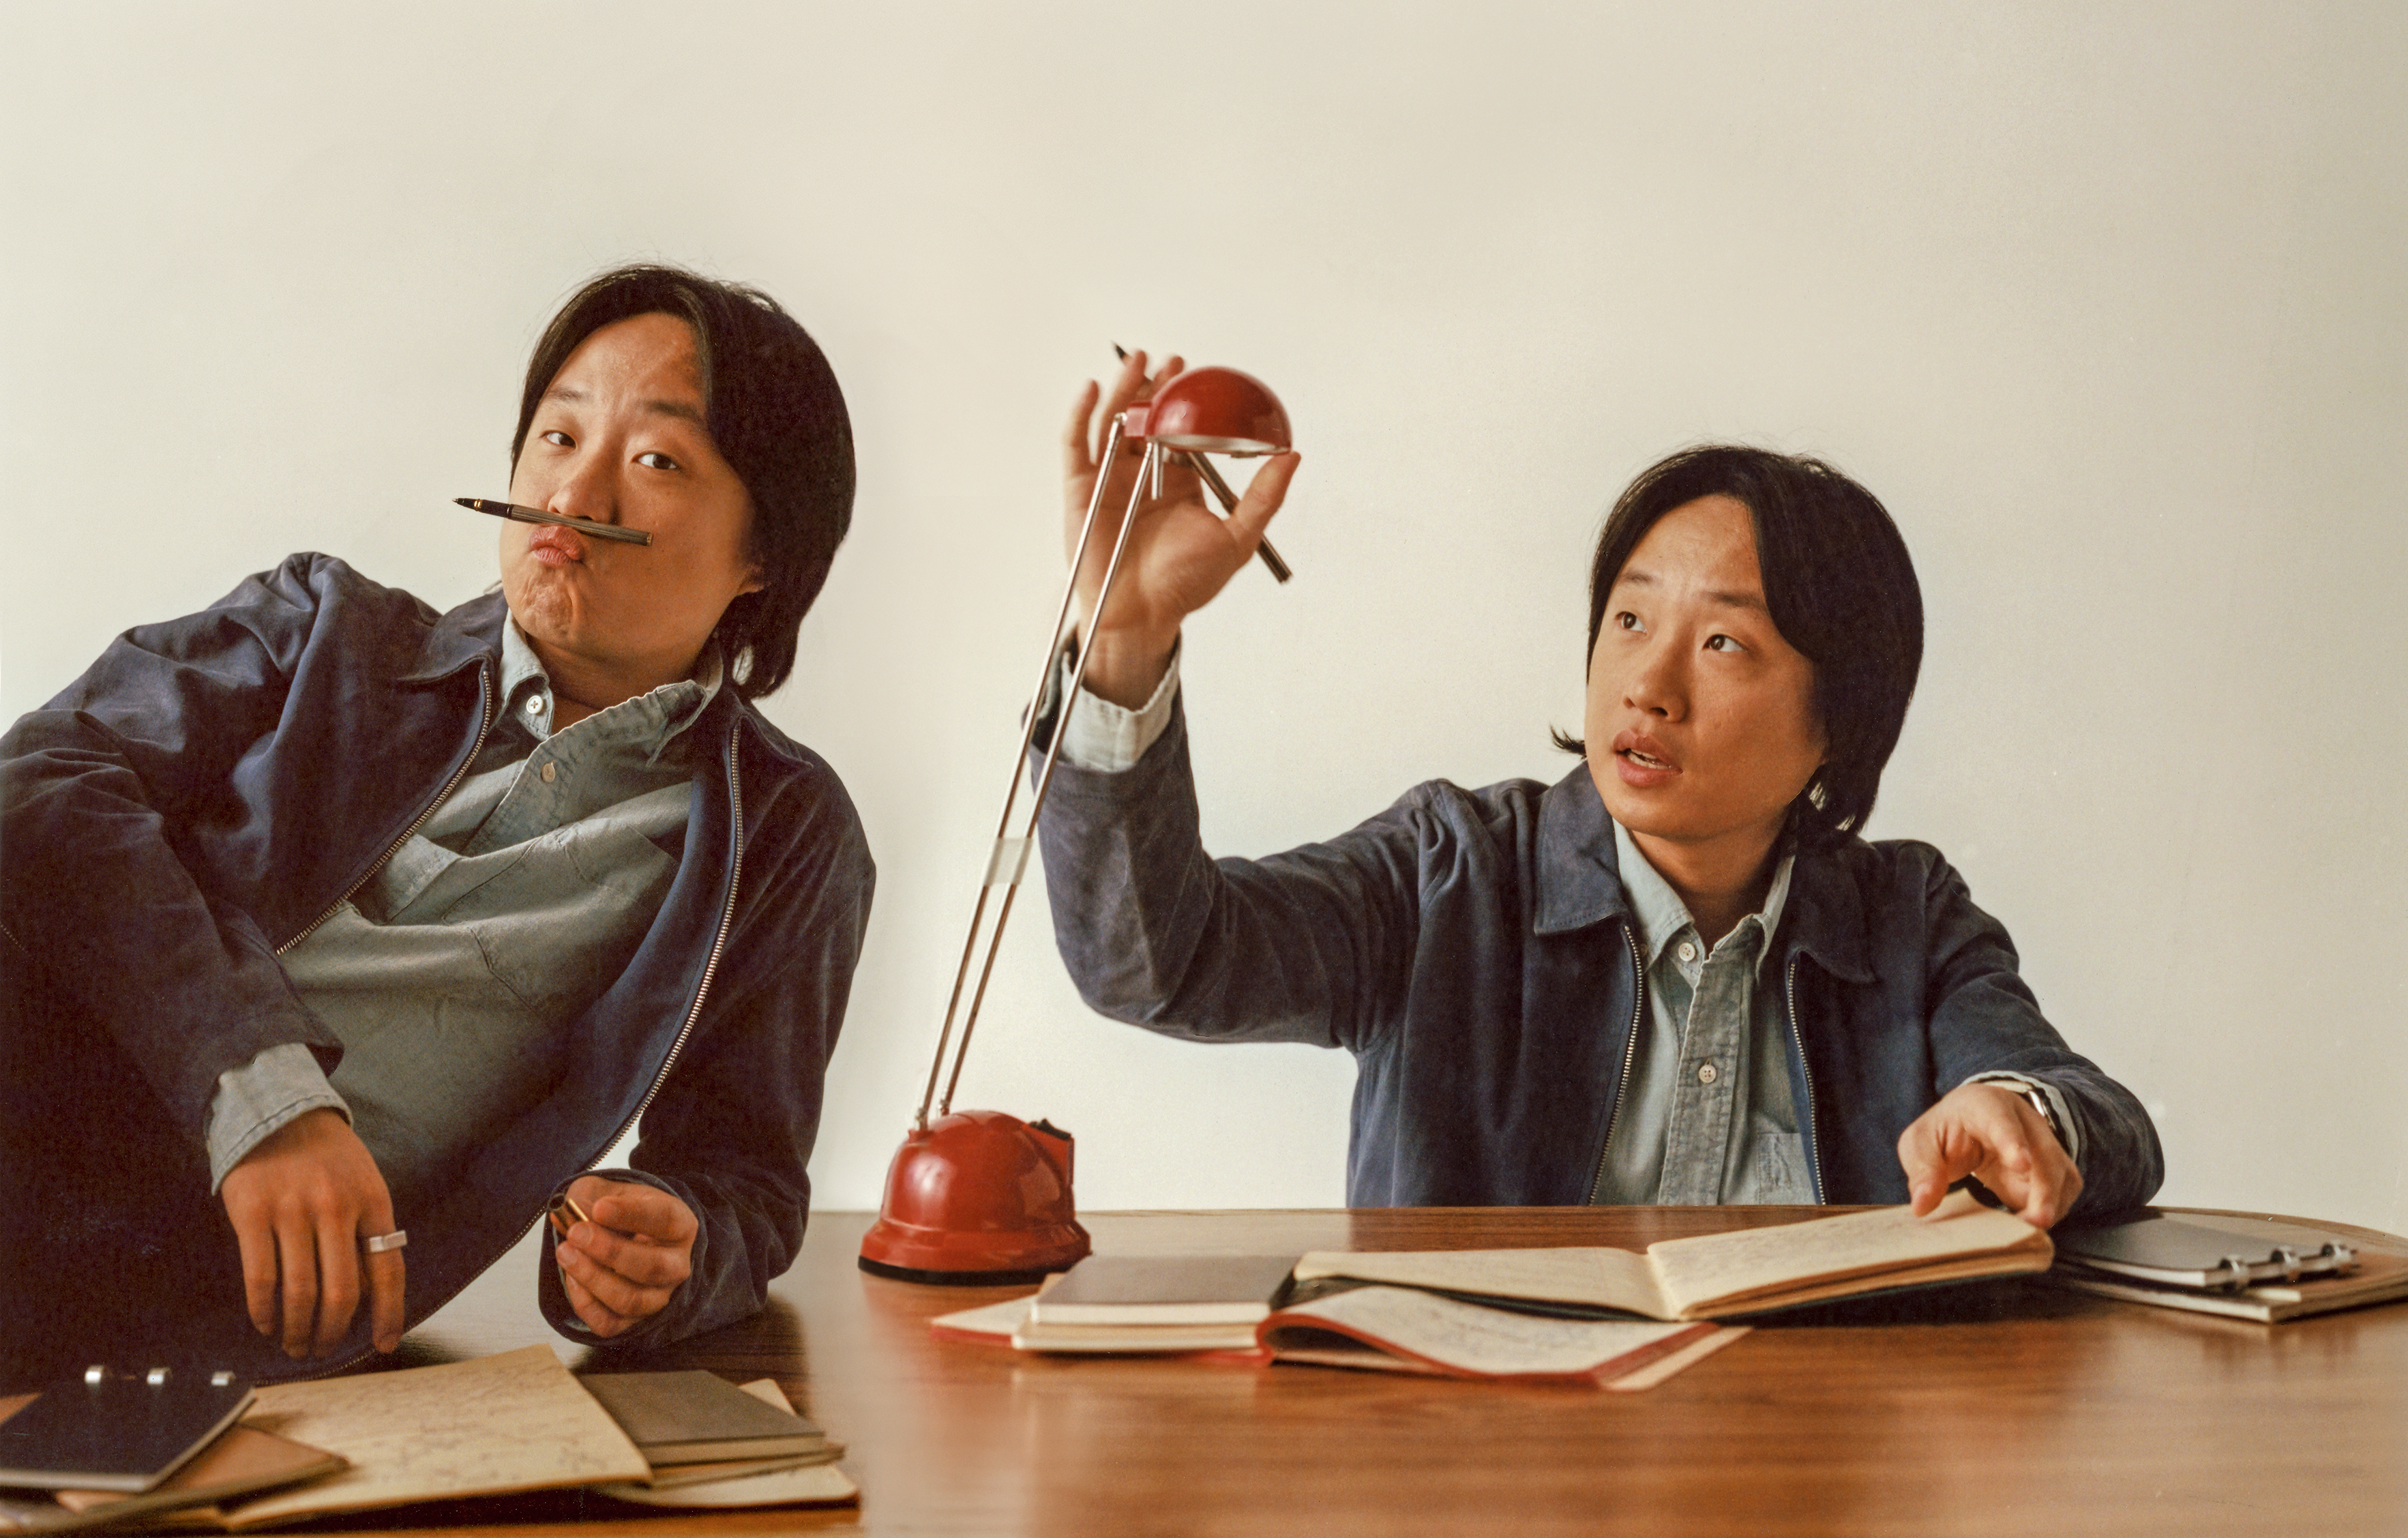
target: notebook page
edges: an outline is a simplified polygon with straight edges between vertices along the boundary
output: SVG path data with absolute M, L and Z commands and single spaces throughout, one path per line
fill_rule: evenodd
M 1658 1345 L 1684 1341 L 1709 1327 L 1643 1321 L 1571 1320 L 1516 1314 L 1410 1289 L 1372 1286 L 1339 1293 L 1283 1310 L 1265 1330 L 1266 1343 L 1277 1350 L 1286 1327 L 1317 1325 L 1392 1348 L 1455 1372 L 1484 1376 L 1586 1376 Z
M 353 1467 L 322 1481 L 239 1505 L 228 1524 L 238 1528 L 308 1515 L 361 1510 L 433 1499 L 513 1492 L 648 1476 L 649 1465 L 633 1444 L 544 1344 L 444 1365 L 274 1386 L 259 1389 L 248 1423 L 350 1458 Z
M 1612 1247 L 1556 1247 L 1515 1249 L 1373 1252 L 1312 1252 L 1300 1258 L 1294 1272 L 1298 1281 L 1338 1277 L 1488 1296 L 1608 1307 L 1660 1318 L 1671 1315 L 1646 1256 Z
M 1916 1218 L 1908 1207 L 1899 1206 L 1789 1225 L 1746 1229 L 1659 1243 L 1648 1250 L 1665 1295 L 1679 1310 L 1690 1312 L 1783 1293 L 1809 1283 L 1912 1270 L 1926 1263 L 2046 1244 L 2045 1236 L 2013 1215 L 1983 1206 L 1962 1191 L 1950 1194 L 1929 1218 Z

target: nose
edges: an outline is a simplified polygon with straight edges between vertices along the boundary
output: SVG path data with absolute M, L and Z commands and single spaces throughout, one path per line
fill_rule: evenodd
M 1624 703 L 1630 709 L 1662 719 L 1675 720 L 1684 716 L 1686 698 L 1684 654 L 1680 648 L 1653 640 L 1630 659 L 1630 668 L 1625 679 Z
M 609 524 L 617 523 L 615 487 L 603 455 L 580 452 L 557 467 L 557 475 L 542 510 L 565 516 Z

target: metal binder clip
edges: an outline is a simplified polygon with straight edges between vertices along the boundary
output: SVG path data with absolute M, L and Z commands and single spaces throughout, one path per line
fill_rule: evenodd
M 2292 1283 L 2298 1280 L 2301 1272 L 2303 1262 L 2297 1250 L 2291 1247 L 2278 1245 L 2273 1249 L 2272 1259 L 2281 1265 L 2285 1283 Z
M 107 1377 L 107 1368 L 101 1365 L 94 1365 L 87 1368 L 82 1379 L 88 1386 L 97 1387 L 103 1384 Z
M 222 1370 L 212 1373 L 209 1383 L 215 1387 L 226 1387 L 233 1384 L 235 1375 L 232 1372 Z
M 149 1386 L 155 1387 L 165 1385 L 170 1377 L 170 1369 L 164 1366 L 154 1366 L 147 1373 L 146 1381 Z
M 2355 1245 L 2334 1240 L 2327 1243 L 2325 1250 L 2332 1258 L 2332 1270 L 2338 1272 L 2355 1270 L 2358 1258 Z
M 2242 1256 L 2229 1255 L 2224 1258 L 2218 1270 L 2226 1274 L 2214 1275 L 2208 1284 L 2211 1287 L 2239 1290 L 2250 1281 L 2250 1263 Z

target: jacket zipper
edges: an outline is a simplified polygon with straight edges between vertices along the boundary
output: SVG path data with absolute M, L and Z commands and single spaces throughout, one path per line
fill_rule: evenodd
M 1605 1140 L 1601 1144 L 1587 1200 L 1587 1205 L 1596 1205 L 1601 1190 L 1612 1136 L 1635 1057 L 1637 1038 L 1646 1007 L 1646 989 L 1643 962 L 1635 930 L 1626 922 L 1625 933 L 1632 961 L 1634 984 L 1634 1011 L 1613 1102 L 1610 1110 Z
M 1801 1125 L 1809 1158 L 1812 1193 L 1817 1205 L 1824 1201 L 1824 1184 L 1819 1155 L 1819 1143 L 1815 1133 L 1814 1094 L 1811 1065 L 1804 1052 L 1798 1026 L 1795 1003 L 1795 981 L 1799 957 L 1794 953 L 1789 958 L 1784 976 L 1784 999 L 1791 1040 L 1796 1052 L 1808 1096 Z
M 493 726 L 493 690 L 485 665 L 479 665 L 480 701 L 480 728 L 469 752 L 435 797 L 384 852 L 311 923 L 276 949 L 273 954 L 281 957 L 324 925 L 389 858 L 424 826 L 462 781 L 482 749 Z
M 743 808 L 738 764 L 739 735 L 742 723 L 740 717 L 731 725 L 727 746 L 728 785 L 731 805 L 730 873 L 719 925 L 695 998 L 661 1067 L 637 1108 L 604 1145 L 605 1154 L 638 1122 L 652 1101 L 679 1056 L 698 1017 L 713 981 L 731 928 L 743 862 Z

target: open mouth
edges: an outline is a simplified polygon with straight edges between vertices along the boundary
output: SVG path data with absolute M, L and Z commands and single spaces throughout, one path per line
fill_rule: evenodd
M 1669 769 L 1673 767 L 1670 763 L 1653 756 L 1635 748 L 1624 750 L 1620 755 L 1642 767 L 1659 769 Z

